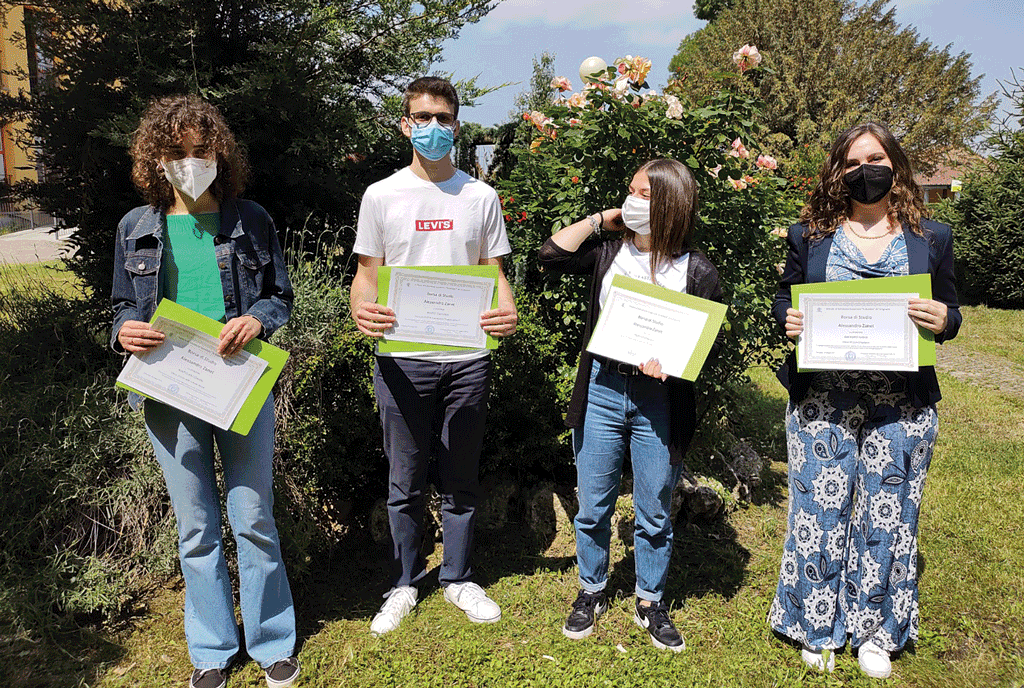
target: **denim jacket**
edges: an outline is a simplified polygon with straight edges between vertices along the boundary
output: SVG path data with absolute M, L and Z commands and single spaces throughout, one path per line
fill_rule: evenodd
M 227 320 L 247 314 L 255 317 L 262 325 L 261 338 L 266 338 L 287 321 L 292 307 L 293 294 L 273 220 L 263 208 L 250 200 L 232 199 L 221 204 L 220 232 L 214 239 L 216 258 L 220 273 Z M 163 253 L 163 235 L 166 225 L 165 213 L 151 206 L 141 206 L 130 211 L 119 221 L 115 249 L 112 295 L 113 321 L 111 344 L 113 350 L 124 353 L 116 336 L 126 320 L 149 322 L 161 297 L 160 265 Z M 138 395 L 132 394 L 129 400 L 134 408 L 138 405 Z

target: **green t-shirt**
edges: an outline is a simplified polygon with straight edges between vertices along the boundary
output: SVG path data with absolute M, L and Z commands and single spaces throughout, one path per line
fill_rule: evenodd
M 166 215 L 167 229 L 164 241 L 162 264 L 162 274 L 164 297 L 216 320 L 223 321 L 225 317 L 224 296 L 213 240 L 220 230 L 220 214 L 214 213 Z

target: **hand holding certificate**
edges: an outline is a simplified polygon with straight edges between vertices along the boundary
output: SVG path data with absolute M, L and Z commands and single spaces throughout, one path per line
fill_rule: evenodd
M 914 297 L 931 299 L 931 277 L 926 273 L 903 276 L 801 284 L 792 286 L 794 307 L 804 314 L 803 331 L 797 343 L 797 363 L 800 370 L 848 369 L 855 370 L 891 370 L 916 371 L 921 366 L 935 365 L 934 333 L 915 325 L 908 314 L 908 300 Z M 829 310 L 817 310 L 824 304 Z
M 908 302 L 916 293 L 892 294 L 804 294 L 801 299 L 801 309 L 804 314 L 804 329 L 798 345 L 798 366 L 804 369 L 844 369 L 918 371 L 918 331 L 908 314 Z
M 694 381 L 705 361 L 725 316 L 726 305 L 666 289 L 616 274 L 612 281 L 612 286 L 586 350 L 614 360 L 639 365 L 653 358 L 659 359 L 663 374 Z
M 220 428 L 246 434 L 267 397 L 289 354 L 258 340 L 250 341 L 242 351 L 223 358 L 217 351 L 222 342 L 215 333 L 220 331 L 222 324 L 167 300 L 162 300 L 151 322 L 153 328 L 164 333 L 164 341 L 150 350 L 131 355 L 117 380 L 117 385 L 174 407 Z
M 498 269 L 496 265 L 381 267 L 378 271 L 378 303 L 384 304 L 394 311 L 396 322 L 392 328 L 384 331 L 384 339 L 377 344 L 380 352 L 474 349 L 495 348 L 498 341 L 487 334 L 480 325 L 481 314 L 496 307 Z

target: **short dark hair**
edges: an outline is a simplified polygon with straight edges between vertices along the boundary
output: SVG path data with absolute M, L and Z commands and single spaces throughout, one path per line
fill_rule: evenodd
M 165 211 L 173 205 L 175 199 L 172 187 L 155 163 L 171 148 L 180 144 L 188 132 L 195 132 L 201 141 L 216 155 L 217 175 L 211 187 L 212 194 L 220 202 L 236 197 L 243 191 L 250 169 L 244 150 L 238 145 L 223 116 L 216 106 L 194 95 L 179 95 L 154 99 L 150 103 L 133 135 L 130 152 L 133 162 L 132 180 L 148 204 Z
M 454 87 L 448 80 L 438 77 L 420 77 L 409 84 L 403 96 L 403 112 L 407 117 L 410 113 L 410 102 L 413 97 L 421 95 L 427 95 L 447 101 L 452 109 L 452 113 L 457 119 L 459 112 L 459 97 Z
M 820 238 L 834 232 L 841 223 L 848 219 L 852 209 L 849 192 L 844 179 L 846 172 L 846 157 L 853 143 L 862 135 L 869 134 L 878 140 L 892 164 L 894 181 L 889 197 L 888 217 L 893 224 L 908 225 L 915 234 L 922 234 L 921 218 L 927 215 L 922 190 L 913 178 L 913 173 L 908 157 L 893 134 L 884 125 L 873 122 L 866 122 L 850 128 L 839 135 L 822 165 L 819 179 L 800 215 L 800 220 L 808 225 L 807 237 Z

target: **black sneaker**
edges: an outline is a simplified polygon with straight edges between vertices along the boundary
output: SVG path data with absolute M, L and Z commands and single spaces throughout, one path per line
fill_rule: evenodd
M 641 606 L 639 598 L 636 600 L 634 621 L 648 632 L 655 647 L 659 649 L 668 649 L 678 653 L 685 648 L 685 642 L 671 621 L 667 604 L 662 601 L 654 602 L 649 606 Z
M 275 663 L 265 670 L 266 677 L 266 681 L 268 688 L 288 688 L 294 684 L 298 677 L 300 672 L 300 666 L 297 657 L 289 657 Z
M 205 670 L 195 669 L 191 675 L 189 683 L 189 688 L 224 688 L 226 685 L 226 671 L 219 669 L 207 669 Z
M 602 592 L 590 593 L 584 590 L 580 590 L 562 630 L 563 634 L 570 639 L 581 639 L 590 635 L 593 631 L 596 620 L 607 610 L 608 606 L 606 595 Z

